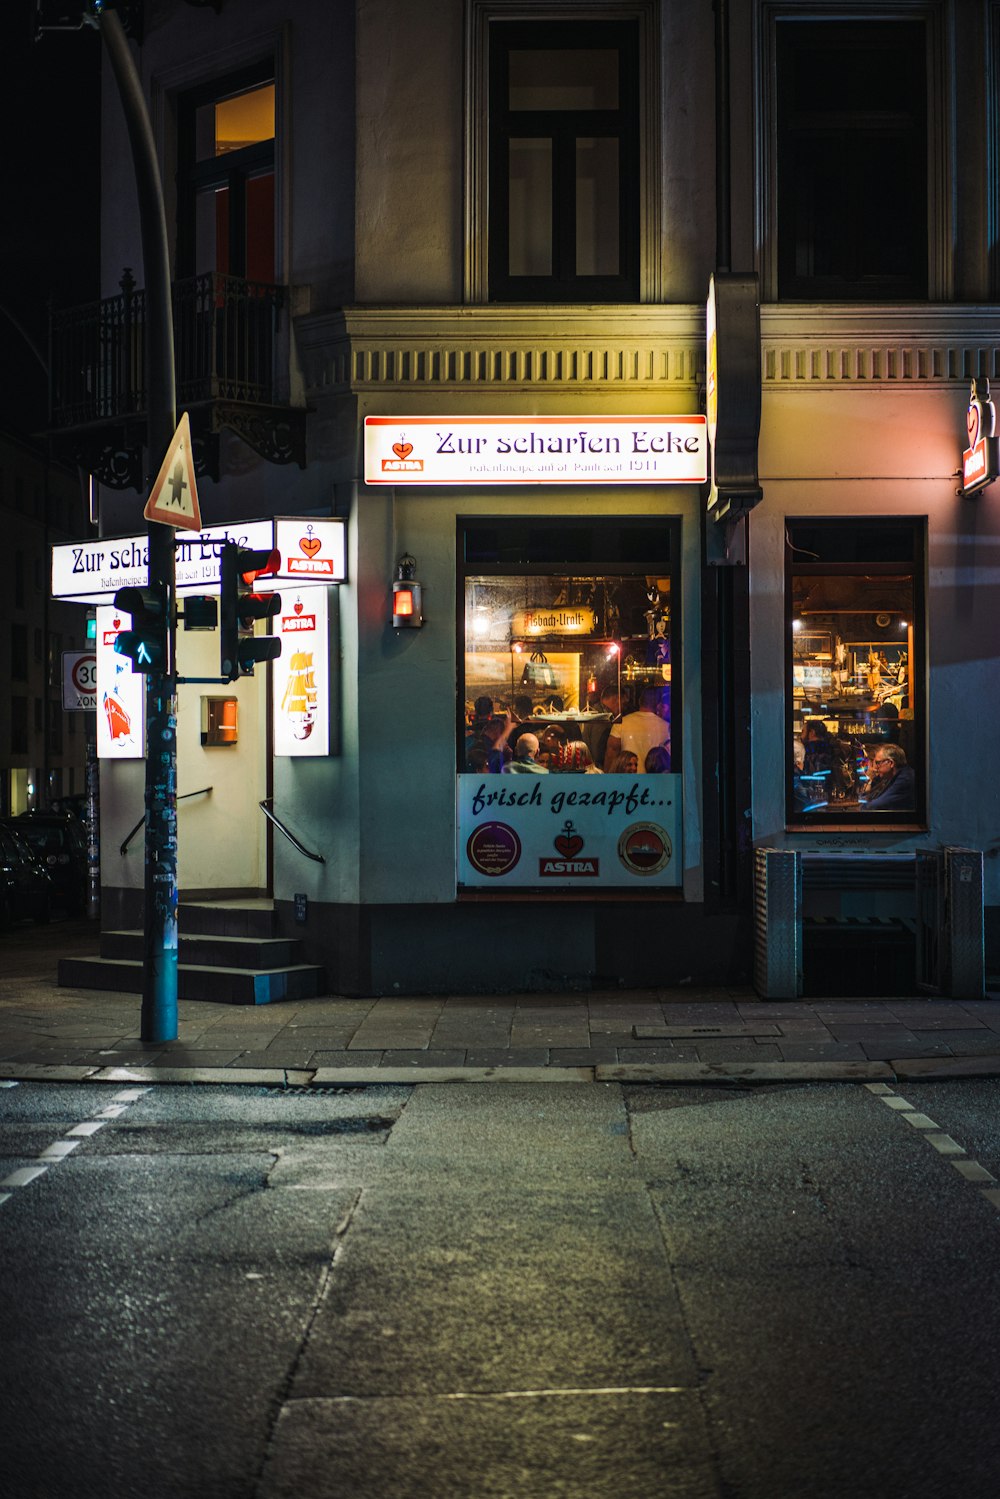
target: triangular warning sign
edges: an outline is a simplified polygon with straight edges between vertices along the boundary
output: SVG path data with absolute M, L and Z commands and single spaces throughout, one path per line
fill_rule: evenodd
M 202 525 L 195 477 L 189 417 L 186 411 L 179 422 L 151 491 L 143 513 L 146 520 L 198 531 Z

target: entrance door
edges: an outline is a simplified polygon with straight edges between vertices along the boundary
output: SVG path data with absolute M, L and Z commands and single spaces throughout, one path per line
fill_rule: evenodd
M 254 675 L 226 684 L 185 682 L 178 689 L 178 886 L 184 896 L 194 892 L 252 895 L 272 893 L 272 849 L 270 826 L 258 804 L 270 795 L 271 737 L 270 666 L 259 665 Z M 218 676 L 218 632 L 178 632 L 178 667 L 180 676 Z

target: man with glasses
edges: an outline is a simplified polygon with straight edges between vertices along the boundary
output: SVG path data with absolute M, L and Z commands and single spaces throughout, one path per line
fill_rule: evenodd
M 915 778 L 913 770 L 906 762 L 905 753 L 901 747 L 892 743 L 882 743 L 874 752 L 872 759 L 873 777 L 861 802 L 866 810 L 912 810 L 915 806 Z

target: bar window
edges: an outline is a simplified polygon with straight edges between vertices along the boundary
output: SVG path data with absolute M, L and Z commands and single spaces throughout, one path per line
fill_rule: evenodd
M 671 562 L 671 525 L 645 521 L 577 526 L 564 522 L 470 524 L 465 531 L 458 759 L 458 774 L 509 773 L 525 755 L 517 748 L 524 733 L 538 742 L 530 758 L 550 772 L 576 771 L 640 775 L 680 765 L 678 682 L 674 677 L 679 621 L 676 583 Z
M 926 806 L 926 713 L 924 655 L 924 523 L 918 520 L 853 520 L 845 521 L 788 521 L 786 536 L 786 601 L 787 820 L 792 826 L 839 825 L 871 829 L 895 825 L 923 825 Z

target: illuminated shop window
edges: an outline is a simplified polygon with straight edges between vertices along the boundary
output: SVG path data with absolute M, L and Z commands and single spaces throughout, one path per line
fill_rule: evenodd
M 645 749 L 660 749 L 658 770 L 674 770 L 680 767 L 679 599 L 673 559 L 679 554 L 675 522 L 643 520 L 578 523 L 556 520 L 468 522 L 463 528 L 458 555 L 463 558 L 457 767 L 460 774 L 497 774 L 516 757 L 519 737 L 526 732 L 538 739 L 538 759 L 550 772 L 603 770 L 645 775 Z M 635 769 L 612 765 L 616 744 L 623 749 L 621 719 L 644 710 L 645 718 L 632 727 L 644 747 Z
M 847 824 L 860 828 L 924 823 L 926 802 L 924 623 L 923 564 L 925 527 L 922 521 L 852 520 L 842 521 L 788 521 L 786 534 L 787 668 L 787 818 L 790 825 Z

